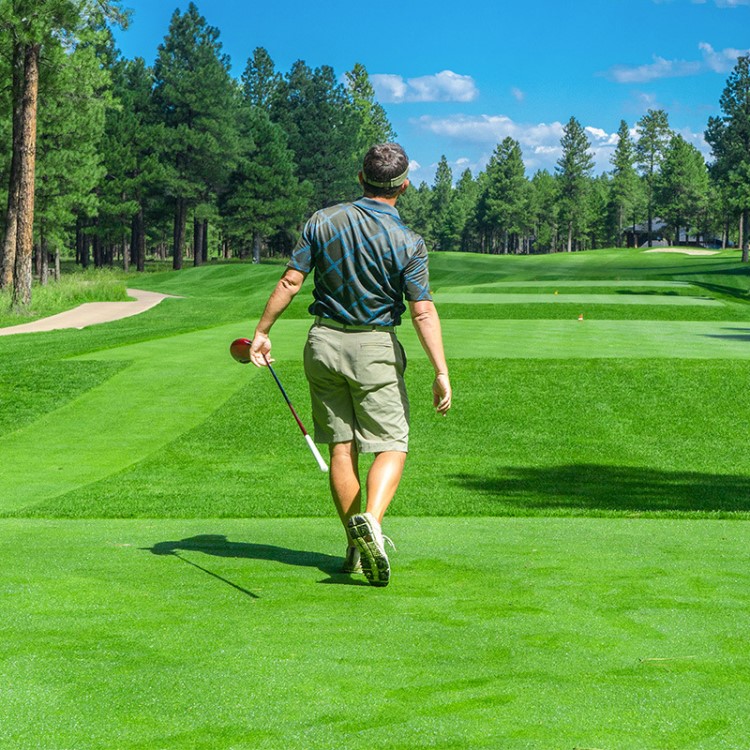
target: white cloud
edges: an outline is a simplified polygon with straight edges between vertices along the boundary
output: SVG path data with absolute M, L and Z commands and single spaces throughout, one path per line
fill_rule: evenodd
M 619 65 L 612 67 L 608 73 L 608 77 L 619 83 L 641 83 L 668 77 L 679 77 L 693 75 L 701 71 L 701 63 L 696 61 L 692 62 L 686 61 L 673 61 L 654 55 L 653 58 L 654 62 L 634 67 Z
M 750 0 L 713 0 L 715 4 L 718 8 L 732 8 L 750 5 Z M 697 5 L 703 5 L 707 3 L 707 0 L 691 0 L 691 3 Z M 656 4 L 663 4 L 672 2 L 675 0 L 652 0 Z
M 662 78 L 691 76 L 709 71 L 719 73 L 725 73 L 731 70 L 734 66 L 738 57 L 742 55 L 750 54 L 750 49 L 744 49 L 727 48 L 717 52 L 708 42 L 701 42 L 698 46 L 702 56 L 702 60 L 670 60 L 654 54 L 652 63 L 632 67 L 623 65 L 613 66 L 605 75 L 616 82 L 628 84 L 635 83 L 643 83 Z
M 441 137 L 447 137 L 458 141 L 476 144 L 497 144 L 506 137 L 511 137 L 518 141 L 523 147 L 532 148 L 554 141 L 559 141 L 563 133 L 563 126 L 560 122 L 531 124 L 517 123 L 505 115 L 482 115 L 476 116 L 458 115 L 442 118 L 437 118 L 425 115 L 412 122 L 419 127 Z
M 563 135 L 563 124 L 559 122 L 547 123 L 518 123 L 504 115 L 483 115 L 477 116 L 455 115 L 450 117 L 440 118 L 425 116 L 412 121 L 415 126 L 441 137 L 449 138 L 460 143 L 484 146 L 487 151 L 480 161 L 471 166 L 475 172 L 485 167 L 495 146 L 505 138 L 510 137 L 517 141 L 521 146 L 526 167 L 531 171 L 541 168 L 553 169 L 557 160 L 561 155 L 560 139 Z
M 713 72 L 724 73 L 731 71 L 736 64 L 738 57 L 745 55 L 750 54 L 750 50 L 744 50 L 732 48 L 726 48 L 721 51 L 716 52 L 709 43 L 701 42 L 699 47 L 703 55 L 703 60 L 707 68 Z
M 467 166 L 475 173 L 485 168 L 496 145 L 506 137 L 511 137 L 520 144 L 527 170 L 531 173 L 539 169 L 553 171 L 562 154 L 561 142 L 564 126 L 561 122 L 545 123 L 518 123 L 503 115 L 486 115 L 476 116 L 456 115 L 443 118 L 424 116 L 412 121 L 412 125 L 441 137 L 448 138 L 460 144 L 482 147 L 483 156 L 475 161 L 462 158 L 450 163 L 456 179 Z M 618 134 L 597 126 L 589 125 L 584 128 L 591 144 L 590 151 L 594 159 L 594 173 L 612 170 L 610 159 L 618 141 Z M 709 151 L 702 134 L 683 129 L 680 134 L 707 156 Z M 631 136 L 637 139 L 637 131 L 631 127 Z
M 516 87 L 511 87 L 511 93 L 515 99 L 519 102 L 523 102 L 525 98 L 525 93 L 520 89 Z
M 444 101 L 467 102 L 473 101 L 478 95 L 478 90 L 472 77 L 446 70 L 436 74 L 406 79 L 399 75 L 389 74 L 374 74 L 369 77 L 377 98 L 381 103 L 425 102 L 437 102 Z

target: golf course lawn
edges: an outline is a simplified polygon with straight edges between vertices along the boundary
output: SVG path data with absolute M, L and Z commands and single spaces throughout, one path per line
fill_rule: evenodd
M 280 265 L 218 264 L 178 272 L 133 275 L 126 285 L 180 296 L 135 317 L 90 328 L 0 337 L 0 561 L 3 571 L 0 658 L 0 748 L 11 750 L 338 748 L 731 749 L 745 748 L 749 734 L 750 466 L 745 439 L 750 418 L 750 274 L 732 251 L 706 258 L 615 250 L 545 256 L 432 255 L 431 266 L 454 388 L 454 409 L 443 419 L 431 411 L 430 369 L 408 321 L 402 328 L 413 424 L 407 472 L 383 528 L 394 541 L 392 585 L 370 588 L 362 576 L 339 575 L 345 541 L 329 499 L 326 475 L 319 471 L 268 372 L 233 363 L 227 349 L 231 339 L 249 334 L 281 269 Z M 308 325 L 309 284 L 272 333 L 276 370 L 306 424 L 312 421 L 300 354 Z

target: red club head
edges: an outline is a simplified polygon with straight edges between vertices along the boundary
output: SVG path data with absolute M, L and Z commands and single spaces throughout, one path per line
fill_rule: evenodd
M 235 360 L 243 364 L 246 364 L 250 362 L 250 349 L 252 342 L 250 339 L 244 338 L 238 338 L 231 343 L 230 348 L 230 353 Z

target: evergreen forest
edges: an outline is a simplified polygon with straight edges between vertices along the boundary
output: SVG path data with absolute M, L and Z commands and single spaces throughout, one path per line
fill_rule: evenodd
M 29 306 L 33 278 L 43 285 L 60 274 L 60 263 L 145 269 L 147 261 L 164 260 L 176 269 L 213 260 L 289 254 L 305 216 L 322 206 L 359 197 L 356 175 L 364 152 L 374 143 L 397 138 L 363 65 L 356 63 L 340 78 L 329 65 L 312 69 L 302 59 L 280 72 L 264 47 L 250 49 L 240 77 L 234 77 L 217 28 L 210 26 L 193 2 L 184 12 L 176 10 L 152 61 L 125 58 L 116 47 L 111 29 L 129 22 L 121 4 L 112 0 L 0 0 L 0 288 L 10 294 L 14 310 Z M 587 131 L 573 115 L 565 125 L 557 167 L 528 175 L 520 143 L 509 137 L 498 143 L 484 170 L 455 174 L 443 155 L 432 184 L 412 185 L 398 204 L 403 219 L 424 237 L 430 250 L 525 254 L 661 243 L 739 247 L 746 263 L 750 246 L 750 57 L 740 56 L 706 125 L 705 138 L 713 153 L 708 163 L 699 150 L 671 128 L 666 110 L 650 110 L 634 123 L 621 122 L 609 170 L 596 175 Z

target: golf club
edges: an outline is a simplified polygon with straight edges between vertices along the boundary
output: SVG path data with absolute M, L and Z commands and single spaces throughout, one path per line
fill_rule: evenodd
M 328 467 L 317 447 L 308 433 L 292 404 L 284 388 L 277 375 L 264 353 L 263 357 L 267 366 L 280 390 L 312 453 L 316 460 L 321 471 L 328 472 Z M 241 338 L 233 341 L 230 347 L 230 352 L 235 360 L 243 364 L 250 363 L 249 351 L 252 343 L 249 339 Z

